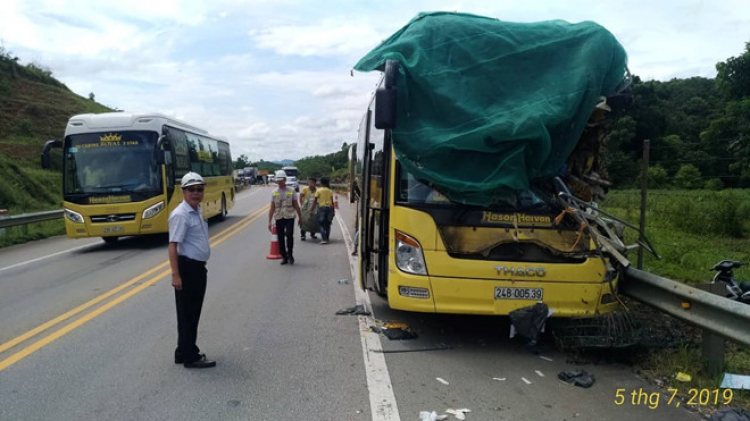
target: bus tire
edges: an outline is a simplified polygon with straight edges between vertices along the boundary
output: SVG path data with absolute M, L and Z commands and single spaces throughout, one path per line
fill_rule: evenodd
M 226 218 L 227 213 L 228 213 L 226 205 L 226 199 L 224 194 L 222 194 L 220 214 L 217 216 L 217 220 L 220 221 L 224 221 Z
M 118 236 L 110 236 L 106 237 L 102 237 L 103 241 L 108 244 L 113 244 L 117 242 L 119 238 Z

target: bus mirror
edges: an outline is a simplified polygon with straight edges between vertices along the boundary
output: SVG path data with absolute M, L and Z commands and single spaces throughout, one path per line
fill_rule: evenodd
M 396 60 L 386 60 L 384 68 L 384 77 L 381 86 L 376 90 L 375 127 L 378 129 L 393 129 L 396 124 L 397 98 L 396 78 L 399 70 L 399 62 Z
M 43 169 L 50 169 L 50 149 L 54 148 L 58 148 L 62 147 L 62 142 L 58 140 L 50 140 L 45 143 L 41 156 L 41 165 Z
M 397 91 L 395 88 L 387 89 L 381 87 L 377 89 L 376 94 L 375 123 L 374 121 L 376 129 L 391 129 L 395 127 L 396 119 L 396 105 Z
M 171 165 L 172 161 L 171 156 L 171 152 L 169 151 L 163 150 L 159 150 L 157 154 L 157 163 L 160 165 L 166 164 L 167 165 Z

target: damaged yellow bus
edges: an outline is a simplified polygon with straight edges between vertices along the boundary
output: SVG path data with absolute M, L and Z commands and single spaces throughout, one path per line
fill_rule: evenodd
M 572 181 L 584 179 L 599 183 L 591 169 L 597 169 L 598 150 L 579 148 L 584 175 L 578 177 L 578 161 L 568 160 L 577 144 L 596 145 L 609 126 L 599 116 L 612 110 L 617 98 L 606 96 L 624 79 L 624 53 L 611 36 L 598 26 L 572 27 L 571 31 L 580 31 L 581 43 L 589 43 L 592 31 L 602 35 L 595 47 L 612 52 L 617 60 L 598 55 L 582 58 L 571 74 L 587 76 L 570 79 L 569 92 L 589 92 L 576 103 L 564 102 L 558 94 L 561 75 L 543 66 L 522 68 L 512 63 L 502 70 L 517 81 L 510 85 L 494 68 L 482 69 L 486 63 L 498 64 L 491 55 L 503 49 L 481 48 L 489 42 L 502 43 L 509 30 L 527 31 L 528 25 L 509 26 L 496 20 L 458 14 L 422 14 L 358 62 L 354 70 L 382 72 L 383 77 L 360 122 L 357 143 L 350 148 L 350 185 L 357 208 L 359 286 L 382 295 L 392 309 L 420 312 L 489 315 L 509 315 L 512 311 L 543 302 L 555 317 L 587 317 L 614 311 L 620 304 L 616 293 L 620 268 L 626 263 L 622 241 L 599 219 L 592 196 L 580 201 L 571 193 Z M 459 28 L 462 34 L 477 32 L 476 50 L 465 43 L 454 49 L 450 26 L 462 19 L 470 23 Z M 529 71 L 552 72 L 546 84 L 534 86 L 547 80 L 527 79 Z M 589 74 L 585 60 L 602 60 L 599 76 Z M 556 22 L 540 24 L 556 37 Z M 434 58 L 438 47 L 447 49 L 443 57 Z M 499 38 L 490 42 L 483 39 L 494 31 Z M 587 87 L 593 80 L 605 80 L 601 86 Z M 496 188 L 498 180 L 506 182 L 510 189 Z M 512 59 L 527 60 L 527 56 L 507 54 Z M 540 41 L 537 48 L 546 51 L 548 44 Z M 520 43 L 524 54 L 534 49 Z M 601 184 L 591 189 L 594 200 Z M 523 185 L 521 175 L 533 182 Z M 567 66 L 566 57 L 560 56 L 559 62 Z M 532 59 L 547 58 L 547 52 Z

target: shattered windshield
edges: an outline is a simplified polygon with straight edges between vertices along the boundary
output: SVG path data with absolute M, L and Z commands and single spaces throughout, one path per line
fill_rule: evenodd
M 158 133 L 139 131 L 90 133 L 69 136 L 65 139 L 64 194 L 127 193 L 135 193 L 159 192 L 161 184 L 159 167 L 156 162 L 155 149 Z
M 446 207 L 463 208 L 468 208 L 465 204 L 458 202 L 452 200 L 426 181 L 417 179 L 396 161 L 397 169 L 397 201 L 409 204 L 420 204 L 441 205 Z M 524 210 L 544 208 L 548 205 L 543 199 L 541 195 L 533 190 L 529 189 L 516 192 L 509 192 L 486 209 L 501 210 Z

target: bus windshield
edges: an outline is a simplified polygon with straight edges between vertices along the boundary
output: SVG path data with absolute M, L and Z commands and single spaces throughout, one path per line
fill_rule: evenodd
M 89 133 L 69 136 L 65 139 L 64 150 L 65 161 L 64 166 L 64 194 L 128 193 L 136 192 L 143 194 L 150 193 L 157 194 L 161 192 L 161 175 L 156 160 L 155 150 L 158 133 L 142 131 L 122 131 L 117 132 Z
M 283 167 L 282 170 L 286 172 L 287 177 L 298 177 L 298 171 L 297 167 Z

